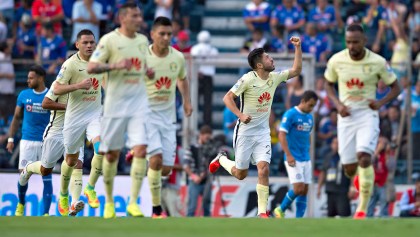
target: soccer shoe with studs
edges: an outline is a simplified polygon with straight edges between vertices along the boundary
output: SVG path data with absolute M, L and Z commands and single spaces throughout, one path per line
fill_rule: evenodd
M 129 204 L 127 207 L 127 211 L 126 209 L 127 215 L 127 216 L 138 217 L 144 217 L 144 215 L 137 204 L 133 203 L 135 204 Z
M 274 209 L 274 214 L 275 218 L 285 218 L 285 212 L 282 211 L 280 207 L 278 207 Z
M 98 208 L 100 204 L 96 194 L 96 191 L 93 189 L 89 189 L 86 187 L 85 186 L 84 193 L 86 196 L 87 197 L 89 206 L 93 208 Z
M 85 205 L 83 201 L 79 200 L 79 201 L 72 203 L 72 205 L 70 207 L 69 214 L 67 215 L 71 216 L 75 216 L 82 210 L 83 210 Z
M 353 217 L 353 219 L 357 219 L 361 220 L 362 219 L 366 219 L 366 213 L 362 211 L 359 211 L 355 213 Z
M 15 216 L 23 216 L 24 214 L 24 207 L 26 206 L 20 203 L 18 203 L 15 211 Z
M 209 172 L 211 173 L 215 173 L 220 167 L 221 166 L 219 160 L 222 156 L 226 156 L 227 158 L 227 156 L 226 152 L 222 151 L 210 162 L 209 167 Z
M 68 195 L 66 196 L 64 196 L 60 194 L 58 202 L 58 210 L 61 216 L 68 216 L 69 212 L 69 199 Z
M 167 217 L 167 216 L 163 211 L 160 215 L 156 214 L 153 213 L 152 215 L 152 219 L 166 219 Z
M 266 213 L 262 213 L 258 214 L 258 216 L 256 217 L 260 218 L 264 218 L 265 219 L 270 218 L 270 216 L 268 212 Z
M 104 219 L 107 219 L 116 218 L 115 208 L 114 203 L 107 203 L 105 204 L 104 213 Z

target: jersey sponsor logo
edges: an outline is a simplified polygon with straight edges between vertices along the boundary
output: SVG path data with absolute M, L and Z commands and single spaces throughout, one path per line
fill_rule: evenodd
M 95 78 L 90 78 L 91 82 L 92 82 L 92 86 L 94 90 L 97 90 L 99 86 L 99 81 Z
M 79 69 L 78 68 L 79 72 L 86 70 L 84 69 Z
M 131 58 L 131 61 L 132 65 L 129 70 L 131 70 L 131 68 L 133 68 L 137 71 L 140 71 L 141 67 L 141 60 L 137 58 Z
M 155 86 L 158 90 L 162 89 L 164 86 L 167 90 L 168 89 L 170 88 L 172 83 L 171 84 L 171 80 L 167 77 L 161 77 L 160 79 L 156 81 Z
M 92 102 L 96 101 L 96 96 L 90 96 L 88 97 L 84 97 L 83 100 L 85 102 Z
M 352 89 L 355 87 L 359 88 L 357 89 L 362 89 L 364 86 L 364 82 L 360 81 L 360 79 L 358 78 L 353 78 L 346 82 L 346 84 L 347 88 Z
M 311 129 L 311 124 L 307 123 L 302 123 L 304 124 L 298 124 L 296 127 L 296 128 L 298 131 L 309 132 Z
M 271 100 L 271 96 L 270 93 L 266 92 L 265 92 L 259 97 L 258 102 L 261 104 L 266 101 L 267 102 L 269 102 Z

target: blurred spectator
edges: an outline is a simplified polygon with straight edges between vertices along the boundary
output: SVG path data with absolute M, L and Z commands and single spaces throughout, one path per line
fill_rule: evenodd
M 329 114 L 329 118 L 325 118 L 325 121 L 321 121 L 319 127 L 320 125 L 320 128 L 317 134 L 317 138 L 321 141 L 321 146 L 318 150 L 318 157 L 322 158 L 326 155 L 331 147 L 331 143 L 333 139 L 333 138 L 337 136 L 337 121 L 338 117 L 337 116 L 338 114 L 336 109 L 332 109 Z
M 284 35 L 283 33 L 285 29 L 283 25 L 276 25 L 272 30 L 272 34 L 270 48 L 270 52 L 278 53 L 282 53 L 286 52 L 286 50 L 287 42 L 285 45 L 284 40 Z
M 81 30 L 86 29 L 91 30 L 94 35 L 96 40 L 98 41 L 100 37 L 99 30 L 99 23 L 102 11 L 102 5 L 94 0 L 82 0 L 76 2 L 73 6 L 72 16 L 73 26 L 73 30 L 71 40 L 71 44 L 74 44 L 76 41 L 77 35 Z
M 265 38 L 262 30 L 258 28 L 252 32 L 251 38 L 246 40 L 242 48 L 241 47 L 241 52 L 244 53 L 248 54 L 248 53 L 257 48 L 264 48 L 265 51 L 269 51 L 270 46 L 269 45 L 267 38 Z
M 6 23 L 6 21 L 2 14 L 0 12 L 0 42 L 5 42 L 7 38 L 8 30 Z
M 350 198 L 350 180 L 345 174 L 341 164 L 340 159 L 338 152 L 338 142 L 337 137 L 333 137 L 331 144 L 331 150 L 329 154 L 324 157 L 322 168 L 318 178 L 318 183 L 317 196 L 318 200 L 321 196 L 321 191 L 324 184 L 325 184 L 325 191 L 327 195 L 327 217 L 334 217 L 338 216 L 343 217 L 347 217 L 351 215 Z
M 265 0 L 252 0 L 252 1 L 248 3 L 243 11 L 243 15 L 245 23 L 249 31 L 251 32 L 258 28 L 263 30 L 265 32 L 270 32 L 270 26 L 269 21 L 271 13 L 271 7 L 269 3 L 265 2 L 263 1 Z
M 100 35 L 104 35 L 104 34 L 109 32 L 109 31 L 113 25 L 113 24 L 108 23 L 113 19 L 113 9 L 116 8 L 115 5 L 115 1 L 113 0 L 94 0 L 97 2 L 101 4 L 102 6 L 102 13 L 100 19 Z
M 223 128 L 224 134 L 226 138 L 227 143 L 229 146 L 233 146 L 233 137 L 234 129 L 238 120 L 238 117 L 229 109 L 225 106 L 224 110 L 223 111 Z
M 396 39 L 392 48 L 391 66 L 398 78 L 407 77 L 407 71 L 410 61 L 410 48 L 407 36 L 403 28 L 402 22 L 400 22 L 398 18 L 392 18 L 391 21 L 391 25 Z
M 386 118 L 380 120 L 380 133 L 390 141 L 391 143 L 396 144 L 400 127 L 400 110 L 398 106 L 392 106 L 388 108 Z
M 415 0 L 411 9 L 409 16 L 407 20 L 408 25 L 410 29 L 414 30 L 415 34 L 418 38 L 419 37 L 420 31 L 420 0 Z
M 14 18 L 13 33 L 13 37 L 16 38 L 17 36 L 18 26 L 19 28 L 20 22 L 21 22 L 24 15 L 29 16 L 29 18 L 33 23 L 32 18 L 32 4 L 33 0 L 22 0 L 21 3 L 21 7 L 20 5 L 17 9 L 16 7 Z
M 40 42 L 38 48 L 37 57 L 37 61 L 43 66 L 47 73 L 47 79 L 49 75 L 50 76 L 55 76 L 58 72 L 62 63 L 63 63 L 66 58 L 67 49 L 66 47 L 66 43 L 62 37 L 54 32 L 54 30 L 51 24 L 44 24 L 42 27 L 42 35 L 40 38 Z
M 168 216 L 175 217 L 180 217 L 182 208 L 180 196 L 180 192 L 182 175 L 183 167 L 181 164 L 180 157 L 182 157 L 181 151 L 181 147 L 177 146 L 174 165 L 170 175 L 162 181 L 162 208 L 166 212 Z
M 327 36 L 323 34 L 317 32 L 317 30 L 314 23 L 307 23 L 305 27 L 305 34 L 302 35 L 302 52 L 305 53 L 309 53 L 314 55 L 316 59 L 317 62 L 327 62 L 328 57 L 331 52 L 332 51 L 330 42 Z
M 15 99 L 15 73 L 13 65 L 11 61 L 11 45 L 4 41 L 5 42 L 0 42 L 0 111 L 3 111 L 0 114 L 0 120 L 7 119 L 8 116 L 13 115 L 14 111 Z
M 333 5 L 328 4 L 328 0 L 317 0 L 316 3 L 316 7 L 312 9 L 309 13 L 308 18 L 308 22 L 314 23 L 316 26 L 319 32 L 327 33 L 331 33 L 337 26 L 336 15 L 335 10 Z
M 201 127 L 198 139 L 198 145 L 190 145 L 190 149 L 185 152 L 185 162 L 184 169 L 189 178 L 188 187 L 188 204 L 187 217 L 195 216 L 197 207 L 198 198 L 202 195 L 202 204 L 203 216 L 210 216 L 211 214 L 210 210 L 211 200 L 212 177 L 208 171 L 208 166 L 210 162 L 217 154 L 218 150 L 213 151 L 212 146 L 214 146 L 212 139 L 212 131 L 211 127 L 205 125 Z
M 318 78 L 315 85 L 315 90 L 318 96 L 318 102 L 314 110 L 319 116 L 323 117 L 328 115 L 333 107 L 333 105 L 331 101 L 330 101 L 326 91 L 324 87 L 325 81 L 326 80 L 322 77 L 320 78 Z
M 12 32 L 14 17 L 14 0 L 1 0 L 0 3 L 0 13 L 4 18 L 4 22 L 7 26 L 6 29 L 8 29 L 7 35 L 11 36 Z
M 355 18 L 362 19 L 365 14 L 367 7 L 368 9 L 367 1 L 365 0 L 352 0 L 352 3 L 347 6 L 347 8 L 345 16 L 345 20 L 349 26 L 350 23 L 348 22 L 350 18 Z
M 415 89 L 411 91 L 412 95 L 412 105 L 411 103 L 412 109 L 411 118 L 412 128 L 411 128 L 413 144 L 413 158 L 416 159 L 420 159 L 420 80 L 418 80 L 415 85 Z
M 62 34 L 62 26 L 60 21 L 64 19 L 64 15 L 62 7 L 60 3 L 56 1 L 50 0 L 34 0 L 32 7 L 32 16 L 34 20 L 37 24 L 36 25 L 37 34 L 40 34 L 41 32 L 42 25 L 48 23 L 53 25 L 54 32 L 58 34 Z
M 190 53 L 192 47 L 190 44 L 190 38 L 189 33 L 185 30 L 183 30 L 179 32 L 177 36 L 178 40 L 176 44 L 172 46 L 174 47 L 174 48 L 183 53 Z
M 388 203 L 386 190 L 386 183 L 389 170 L 388 167 L 388 161 L 394 158 L 390 157 L 389 143 L 387 137 L 379 136 L 378 142 L 373 158 L 372 162 L 375 173 L 375 178 L 373 190 L 372 195 L 369 202 L 367 212 L 367 217 L 373 217 L 375 213 L 375 208 L 377 203 L 379 203 L 379 217 L 388 217 Z
M 292 34 L 298 33 L 305 23 L 306 22 L 305 18 L 305 14 L 299 5 L 294 5 L 293 0 L 282 0 L 283 5 L 278 5 L 272 13 L 270 23 L 272 29 L 279 24 L 284 25 L 289 35 Z
M 303 77 L 304 76 L 300 75 L 298 77 L 293 79 L 293 83 L 288 91 L 288 93 L 285 105 L 286 105 L 286 109 L 290 109 L 291 108 L 298 105 L 300 103 L 302 96 L 305 91 L 303 87 Z
M 207 125 L 212 126 L 212 110 L 213 102 L 212 104 L 213 90 L 213 78 L 216 72 L 215 66 L 209 65 L 201 65 L 199 68 L 199 76 L 198 74 L 199 82 L 199 99 L 201 94 L 203 97 L 203 122 Z M 210 44 L 211 36 L 208 31 L 202 31 L 197 35 L 198 43 L 191 48 L 191 55 L 196 58 L 204 59 L 205 60 L 210 58 L 216 58 L 218 54 L 218 50 Z
M 16 42 L 14 46 L 13 56 L 14 58 L 35 59 L 35 52 L 37 44 L 37 37 L 35 32 L 35 28 L 30 15 L 24 13 L 22 16 L 17 29 L 16 36 Z
M 404 192 L 401 198 L 400 203 L 400 217 L 420 217 L 420 176 L 417 172 L 416 174 L 412 176 L 415 176 L 415 187 L 411 188 Z
M 172 11 L 173 13 L 173 0 L 155 0 L 156 5 L 155 14 L 155 18 L 160 17 L 158 16 L 163 16 L 168 18 L 171 19 L 173 18 Z
M 272 108 L 269 119 L 270 134 L 271 140 L 271 151 L 272 149 L 271 161 L 269 165 L 270 171 L 270 175 L 275 176 L 279 176 L 280 166 L 283 160 L 283 155 L 281 154 L 282 150 L 280 145 L 279 136 L 280 120 L 276 118 L 276 114 Z
M 368 7 L 366 15 L 363 19 L 363 23 L 370 29 L 366 32 L 367 38 L 368 36 L 367 47 L 370 48 L 374 52 L 379 53 L 383 47 L 385 31 L 388 23 L 389 18 L 386 10 L 383 6 L 379 4 L 379 0 L 371 0 L 369 8 Z
M 180 20 L 174 19 L 172 21 L 172 29 L 173 29 L 171 41 L 171 45 L 175 45 L 178 41 L 178 33 L 183 30 L 182 25 L 182 24 Z
M 74 5 L 77 0 L 61 0 L 61 5 L 63 9 L 64 17 L 66 24 L 71 25 L 72 22 L 71 22 L 73 11 L 74 13 Z M 80 0 L 82 1 L 84 0 Z

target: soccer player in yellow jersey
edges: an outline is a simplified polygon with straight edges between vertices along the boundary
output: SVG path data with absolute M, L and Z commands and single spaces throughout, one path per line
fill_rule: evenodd
M 243 75 L 225 96 L 223 100 L 227 107 L 239 118 L 235 128 L 233 140 L 235 152 L 235 161 L 231 161 L 224 152 L 219 153 L 217 157 L 210 163 L 209 169 L 212 174 L 221 166 L 237 179 L 242 180 L 247 176 L 250 162 L 257 166 L 258 174 L 258 183 L 256 188 L 258 199 L 258 216 L 262 218 L 268 218 L 267 209 L 267 205 L 269 194 L 269 164 L 271 160 L 271 141 L 269 123 L 269 119 L 274 93 L 278 85 L 286 80 L 300 75 L 302 67 L 302 55 L 300 38 L 296 37 L 292 37 L 290 41 L 295 47 L 295 55 L 293 67 L 287 70 L 280 72 L 273 72 L 275 68 L 273 59 L 260 47 L 250 52 L 248 56 L 248 62 L 253 71 Z M 239 96 L 241 100 L 239 109 L 233 100 Z
M 347 48 L 333 55 L 328 62 L 325 77 L 327 81 L 326 86 L 326 90 L 329 96 L 336 106 L 339 113 L 338 124 L 339 155 L 345 171 L 346 175 L 353 178 L 358 170 L 360 189 L 360 198 L 358 207 L 354 215 L 354 219 L 365 219 L 367 206 L 371 195 L 374 182 L 374 172 L 371 162 L 371 158 L 375 150 L 377 144 L 379 133 L 379 120 L 378 109 L 398 96 L 400 92 L 400 88 L 395 75 L 384 58 L 365 48 L 366 39 L 362 26 L 355 24 L 347 26 L 345 37 Z M 391 89 L 389 93 L 382 99 L 376 101 L 376 94 L 377 84 L 379 80 L 383 80 Z M 339 95 L 337 98 L 335 87 L 336 82 L 338 85 Z
M 151 111 L 146 128 L 149 140 L 147 149 L 149 160 L 148 179 L 152 197 L 152 201 L 153 211 L 152 218 L 163 218 L 161 204 L 161 176 L 167 176 L 171 171 L 175 161 L 176 143 L 176 116 L 175 99 L 176 87 L 178 87 L 183 99 L 184 114 L 188 117 L 192 112 L 188 80 L 186 78 L 185 60 L 183 54 L 170 46 L 170 42 L 172 35 L 172 25 L 170 19 L 163 17 L 159 17 L 154 20 L 151 32 L 153 44 L 149 46 L 147 57 L 147 64 L 149 68 L 155 72 L 154 78 L 150 78 L 146 77 L 146 83 L 149 100 L 149 104 Z M 133 195 L 132 199 L 138 197 Z
M 117 173 L 117 167 L 120 150 L 125 146 L 125 133 L 127 137 L 127 146 L 134 150 L 134 158 L 130 173 L 132 180 L 132 195 L 137 197 L 143 178 L 146 173 L 146 156 L 147 140 L 145 126 L 149 110 L 146 88 L 144 78 L 146 71 L 146 56 L 148 48 L 148 39 L 143 35 L 137 33 L 143 21 L 141 11 L 135 3 L 125 3 L 119 10 L 118 16 L 121 26 L 113 31 L 103 36 L 100 40 L 98 46 L 89 61 L 88 73 L 99 73 L 108 72 L 103 116 L 101 124 L 101 138 L 100 151 L 107 153 L 103 163 L 103 172 L 106 195 L 106 201 L 104 213 L 104 218 L 112 218 L 116 217 L 113 195 L 113 186 L 114 178 Z M 127 207 L 129 216 L 144 216 L 135 202 Z

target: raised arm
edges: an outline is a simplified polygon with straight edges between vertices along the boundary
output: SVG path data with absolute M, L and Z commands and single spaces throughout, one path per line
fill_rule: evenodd
M 302 58 L 301 41 L 299 37 L 293 37 L 290 39 L 291 43 L 295 46 L 295 55 L 294 62 L 292 68 L 289 69 L 289 72 L 288 79 L 298 76 L 299 76 L 302 70 Z

